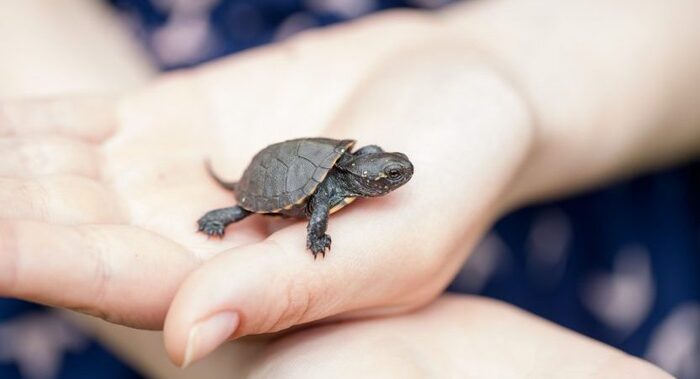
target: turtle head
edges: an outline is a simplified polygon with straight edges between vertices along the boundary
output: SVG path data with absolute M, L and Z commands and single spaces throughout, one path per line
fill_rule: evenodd
M 402 153 L 396 153 L 382 152 L 357 156 L 344 162 L 340 168 L 347 173 L 346 178 L 351 191 L 360 195 L 370 197 L 383 195 L 390 192 L 408 182 L 412 178 L 414 167 L 406 155 Z

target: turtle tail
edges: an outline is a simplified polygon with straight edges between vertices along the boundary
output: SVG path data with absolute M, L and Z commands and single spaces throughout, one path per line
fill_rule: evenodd
M 222 179 L 213 171 L 210 160 L 206 160 L 205 163 L 206 169 L 209 175 L 222 187 L 228 190 L 232 191 L 236 191 L 237 186 L 237 182 L 229 182 L 225 181 Z

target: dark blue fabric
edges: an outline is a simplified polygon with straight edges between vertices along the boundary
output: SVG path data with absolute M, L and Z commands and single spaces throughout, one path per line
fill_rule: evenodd
M 653 337 L 664 334 L 659 325 L 666 320 L 689 320 L 700 311 L 700 162 L 654 173 L 562 200 L 531 206 L 517 211 L 501 219 L 487 238 L 486 255 L 471 260 L 448 290 L 457 292 L 476 293 L 506 301 L 567 327 L 641 357 L 654 358 Z M 178 16 L 208 21 L 206 40 L 210 47 L 174 56 L 162 51 L 158 35 L 175 16 L 175 10 L 162 5 L 175 2 L 139 0 L 109 0 L 110 4 L 118 11 L 163 70 L 186 67 L 273 41 L 279 28 L 294 15 L 302 15 L 308 27 L 320 27 L 346 20 L 343 12 L 309 7 L 314 1 L 288 0 L 233 0 L 215 1 L 212 7 Z M 79 351 L 65 352 L 60 371 L 45 378 L 136 378 L 140 376 L 92 341 Z M 19 301 L 0 299 L 0 327 L 9 325 L 27 315 L 45 311 L 40 306 Z M 364 13 L 395 7 L 411 7 L 436 1 L 368 1 Z M 624 318 L 617 317 L 614 305 L 633 296 L 646 304 Z M 621 294 L 608 304 L 597 304 L 590 294 L 606 295 L 615 291 L 609 279 L 619 280 Z M 17 364 L 0 361 L 0 378 L 20 378 Z M 555 258 L 557 263 L 550 262 L 537 269 L 537 256 Z M 681 377 L 690 378 L 700 373 L 687 368 L 679 371 Z M 557 241 L 555 234 L 568 235 L 565 240 Z M 481 279 L 476 285 L 473 279 L 477 273 Z M 487 263 L 477 268 L 479 259 Z M 498 261 L 488 261 L 498 255 Z M 543 234 L 536 230 L 545 227 Z
M 478 293 L 487 296 L 504 300 L 574 330 L 643 358 L 651 336 L 658 324 L 678 306 L 689 302 L 697 304 L 700 300 L 700 203 L 700 162 L 689 164 L 647 175 L 563 200 L 528 207 L 509 214 L 497 223 L 494 229 L 507 245 L 515 263 L 509 266 L 509 271 L 494 275 Z M 635 330 L 623 336 L 593 316 L 581 302 L 580 285 L 592 270 L 612 271 L 616 254 L 623 248 L 630 245 L 643 247 L 649 252 L 655 293 L 652 306 L 645 318 Z M 572 220 L 572 240 L 568 247 L 568 257 L 563 278 L 556 286 L 542 286 L 531 280 L 526 271 L 526 240 L 535 214 L 554 208 L 560 210 Z M 455 283 L 449 289 L 456 292 L 469 292 Z

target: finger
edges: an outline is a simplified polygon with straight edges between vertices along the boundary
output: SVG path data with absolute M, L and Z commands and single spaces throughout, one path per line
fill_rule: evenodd
M 122 221 L 122 212 L 119 203 L 112 193 L 95 181 L 80 177 L 58 176 L 33 179 L 0 178 L 0 218 L 11 219 L 23 219 L 65 224 L 96 223 L 117 223 Z
M 354 310 L 372 311 L 380 305 L 404 309 L 426 301 L 437 293 L 450 274 L 431 257 L 423 255 L 425 238 L 414 232 L 414 238 L 402 235 L 401 240 L 391 237 L 392 230 L 383 226 L 411 213 L 408 208 L 398 209 L 405 198 L 397 193 L 394 199 L 382 199 L 382 205 L 360 204 L 332 220 L 329 233 L 333 238 L 333 247 L 325 258 L 316 260 L 305 248 L 305 228 L 303 224 L 295 224 L 276 233 L 264 242 L 232 249 L 215 257 L 186 279 L 171 306 L 165 327 L 166 346 L 173 360 L 178 364 L 189 363 L 203 356 L 229 337 L 278 331 L 299 324 Z M 197 331 L 212 329 L 207 322 L 211 320 L 222 328 L 215 337 L 200 337 Z M 435 279 L 435 285 L 420 287 L 428 278 Z M 351 220 L 359 215 L 363 221 L 357 223 Z M 428 235 L 434 231 L 429 229 L 424 231 Z M 405 266 L 411 271 L 398 269 Z M 234 318 L 226 321 L 226 315 Z
M 24 100 L 17 100 L 0 102 L 0 136 L 15 136 L 37 134 L 55 134 L 78 138 L 94 142 L 103 140 L 112 133 L 116 125 L 116 114 L 114 101 L 108 98 L 92 97 L 63 97 L 54 99 Z
M 134 227 L 110 225 L 70 227 L 27 221 L 15 222 L 0 220 L 0 295 L 14 297 L 55 306 L 70 308 L 98 316 L 113 322 L 141 328 L 157 328 L 161 327 L 166 310 L 178 283 L 195 263 L 188 253 L 180 246 L 154 234 Z
M 525 155 L 527 136 L 523 124 L 529 120 L 519 101 L 499 79 L 483 73 L 462 77 L 463 66 L 454 78 L 441 78 L 440 96 L 447 96 L 444 102 L 429 98 L 434 95 L 435 76 L 422 67 L 410 67 L 409 78 L 387 73 L 388 89 L 382 78 L 373 82 L 373 90 L 362 93 L 360 105 L 350 107 L 358 112 L 342 115 L 345 128 L 335 132 L 360 136 L 389 150 L 405 152 L 415 165 L 414 176 L 407 185 L 384 197 L 360 200 L 331 218 L 328 233 L 333 239 L 332 250 L 323 261 L 314 261 L 305 248 L 306 231 L 303 224 L 296 224 L 274 234 L 263 243 L 233 249 L 218 256 L 194 272 L 181 286 L 170 308 L 165 327 L 166 346 L 175 363 L 188 363 L 206 354 L 229 337 L 278 331 L 295 325 L 334 316 L 350 317 L 384 314 L 422 305 L 440 292 L 459 268 L 469 249 L 495 217 L 497 199 Z M 396 133 L 411 122 L 411 133 Z M 504 149 L 503 142 L 518 141 Z
M 27 178 L 59 174 L 70 174 L 96 178 L 99 174 L 99 155 L 94 146 L 79 140 L 56 136 L 35 136 L 33 137 L 12 137 L 0 138 L 0 151 L 3 158 L 0 162 L 0 176 L 27 177 Z

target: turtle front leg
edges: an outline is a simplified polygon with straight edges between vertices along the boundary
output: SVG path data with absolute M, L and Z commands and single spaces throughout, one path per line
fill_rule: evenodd
M 329 199 L 322 193 L 316 193 L 311 199 L 309 204 L 311 209 L 309 222 L 307 228 L 307 247 L 312 253 L 315 260 L 318 254 L 322 254 L 325 258 L 326 249 L 330 250 L 331 244 L 331 237 L 326 233 L 329 215 L 330 203 Z
M 198 230 L 210 236 L 222 237 L 225 233 L 225 228 L 230 224 L 241 220 L 251 214 L 251 212 L 238 206 L 231 207 L 213 210 L 208 212 L 198 220 Z

